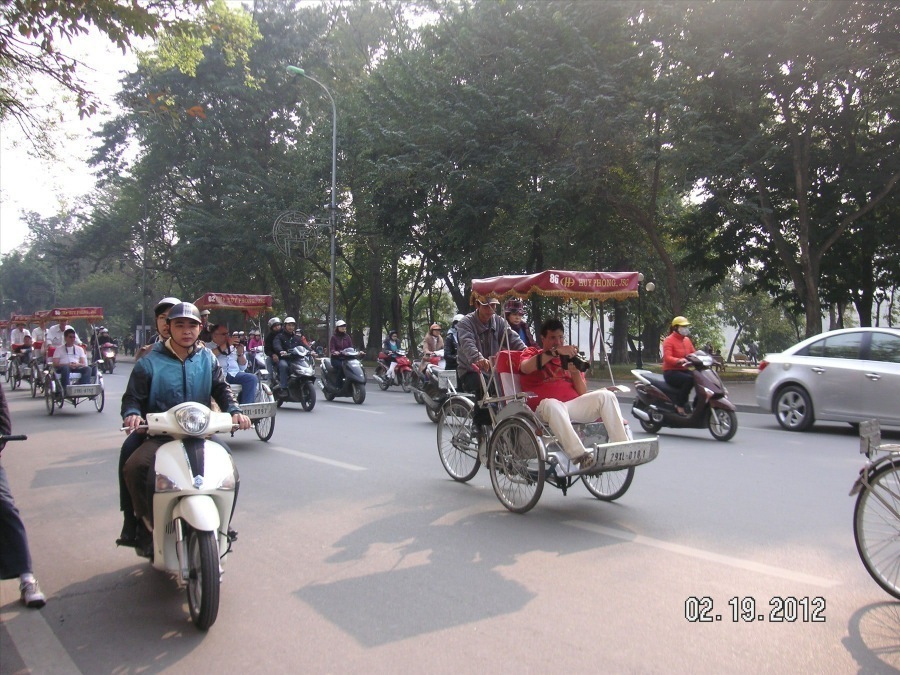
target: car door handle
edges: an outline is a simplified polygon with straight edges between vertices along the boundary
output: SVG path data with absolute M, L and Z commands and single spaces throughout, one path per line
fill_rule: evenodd
M 826 369 L 821 367 L 812 367 L 811 369 L 813 373 L 820 374 L 824 373 Z
M 881 379 L 881 375 L 877 373 L 873 373 L 869 372 L 871 373 L 865 373 L 865 376 L 869 379 L 873 381 L 877 381 Z

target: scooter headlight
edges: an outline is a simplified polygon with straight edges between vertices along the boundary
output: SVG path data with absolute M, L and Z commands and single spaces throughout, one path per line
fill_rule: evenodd
M 186 433 L 193 435 L 200 435 L 207 427 L 209 423 L 209 414 L 196 407 L 190 406 L 178 410 L 175 416 L 178 424 Z
M 233 473 L 225 477 L 224 476 L 215 489 L 222 490 L 235 490 L 236 486 L 236 478 Z
M 156 473 L 154 489 L 155 493 L 160 493 L 180 491 L 181 489 L 173 480 L 164 474 Z

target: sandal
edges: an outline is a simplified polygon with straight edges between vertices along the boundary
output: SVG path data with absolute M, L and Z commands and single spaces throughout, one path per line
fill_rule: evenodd
M 573 460 L 578 466 L 580 471 L 585 471 L 591 469 L 596 463 L 596 458 L 594 454 L 590 452 L 587 452 L 582 455 L 574 460 Z

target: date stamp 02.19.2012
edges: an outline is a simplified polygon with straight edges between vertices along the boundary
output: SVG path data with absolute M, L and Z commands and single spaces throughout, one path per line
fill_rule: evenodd
M 790 623 L 813 623 L 826 621 L 826 600 L 822 597 L 772 596 L 765 605 L 751 596 L 734 596 L 727 601 L 727 610 L 716 611 L 714 600 L 709 596 L 689 596 L 684 603 L 685 618 L 688 622 L 707 623 L 730 621 L 734 623 L 747 622 Z

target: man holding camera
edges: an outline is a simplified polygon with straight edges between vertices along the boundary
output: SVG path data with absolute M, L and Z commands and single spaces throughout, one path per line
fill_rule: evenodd
M 537 394 L 526 402 L 550 428 L 558 438 L 566 455 L 584 471 L 596 462 L 595 454 L 585 448 L 572 426 L 572 422 L 589 423 L 601 418 L 606 427 L 611 442 L 628 441 L 619 405 L 612 391 L 602 389 L 588 392 L 583 373 L 589 365 L 579 356 L 577 347 L 565 344 L 564 327 L 560 319 L 550 318 L 543 322 L 540 332 L 543 347 L 532 346 L 523 351 L 520 364 L 522 390 Z

